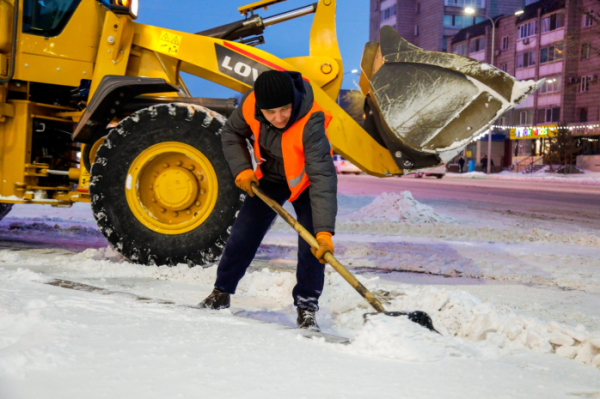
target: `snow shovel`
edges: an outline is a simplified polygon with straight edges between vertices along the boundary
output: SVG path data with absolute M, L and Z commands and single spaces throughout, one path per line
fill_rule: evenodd
M 401 311 L 387 311 L 378 299 L 361 283 L 356 278 L 353 274 L 349 271 L 328 251 L 324 256 L 325 260 L 374 308 L 377 313 L 368 313 L 364 315 L 366 321 L 368 316 L 382 313 L 388 316 L 398 317 L 407 315 L 408 319 L 432 331 L 438 332 L 433 326 L 432 319 L 426 312 L 420 311 L 403 312 Z M 251 187 L 254 193 L 261 199 L 281 217 L 313 248 L 318 249 L 319 245 L 315 237 L 309 232 L 290 214 L 280 205 L 263 192 L 255 183 L 251 183 Z

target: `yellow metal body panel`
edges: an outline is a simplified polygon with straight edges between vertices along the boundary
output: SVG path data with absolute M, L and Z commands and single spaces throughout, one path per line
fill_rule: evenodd
M 310 34 L 310 57 L 331 57 L 337 62 L 339 69 L 339 73 L 336 78 L 322 88 L 332 99 L 336 99 L 340 90 L 343 78 L 343 66 L 342 59 L 337 38 L 335 12 L 336 14 L 336 0 L 319 0 Z
M 32 82 L 49 83 L 53 84 L 77 87 L 81 84 L 81 79 L 91 79 L 94 64 L 90 62 L 85 62 L 73 60 L 57 58 L 53 58 L 32 54 L 21 53 L 17 60 L 20 67 L 16 68 L 15 79 L 23 80 Z
M 136 76 L 152 78 L 162 78 L 171 83 L 176 85 L 181 83 L 179 76 L 179 60 L 151 50 L 135 47 L 130 56 L 126 74 L 129 76 Z M 179 95 L 178 93 L 165 93 L 162 95 L 171 97 Z M 160 95 L 155 93 L 153 96 Z
M 91 99 L 103 77 L 107 75 L 125 75 L 126 73 L 134 32 L 133 23 L 129 16 L 121 15 L 117 15 L 108 11 L 105 18 L 99 43 L 95 66 L 90 93 Z
M 27 185 L 35 185 L 38 180 L 33 177 L 26 177 L 26 172 L 25 165 L 30 162 L 31 152 L 31 125 L 32 121 L 30 116 L 34 110 L 34 104 L 28 101 L 11 101 L 10 103 L 14 108 L 15 113 L 13 117 L 7 118 L 5 122 L 0 124 L 0 197 L 23 198 Z
M 285 61 L 291 65 L 296 71 L 302 71 L 303 76 L 311 80 L 312 82 L 320 87 L 323 87 L 337 78 L 340 74 L 340 66 L 336 60 L 330 57 L 310 56 L 303 57 L 286 58 Z
M 7 53 L 11 50 L 12 37 L 13 15 L 14 1 L 0 0 L 0 52 Z

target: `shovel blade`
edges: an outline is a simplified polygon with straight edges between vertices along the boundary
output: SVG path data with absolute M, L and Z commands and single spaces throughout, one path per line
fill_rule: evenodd
M 423 311 L 388 311 L 384 312 L 365 313 L 363 317 L 365 321 L 368 321 L 370 316 L 373 316 L 383 314 L 387 316 L 394 317 L 406 316 L 409 320 L 422 326 L 428 329 L 441 335 L 434 327 L 431 317 L 427 313 Z

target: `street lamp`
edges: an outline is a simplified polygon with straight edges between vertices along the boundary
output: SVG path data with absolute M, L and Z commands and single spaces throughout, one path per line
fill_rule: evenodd
M 492 128 L 490 128 L 488 136 L 488 156 L 486 172 L 487 174 L 491 174 L 491 152 L 492 132 Z M 490 17 L 485 17 L 492 22 L 492 36 L 491 59 L 491 64 L 493 67 L 494 63 L 495 39 L 495 21 Z M 476 10 L 472 7 L 464 7 L 464 13 L 468 15 L 476 15 Z

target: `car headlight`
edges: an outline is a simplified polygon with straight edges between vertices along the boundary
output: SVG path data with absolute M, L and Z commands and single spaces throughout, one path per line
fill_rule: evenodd
M 139 9 L 139 0 L 110 0 L 110 10 L 118 14 L 129 14 L 135 19 L 137 18 Z

